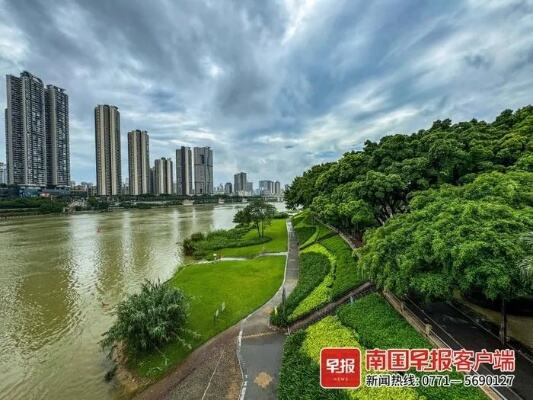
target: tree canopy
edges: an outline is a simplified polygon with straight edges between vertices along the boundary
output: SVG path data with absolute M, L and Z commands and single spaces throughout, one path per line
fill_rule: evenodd
M 400 295 L 415 293 L 429 300 L 450 298 L 456 289 L 465 294 L 480 293 L 487 299 L 501 301 L 503 319 L 500 334 L 505 339 L 505 303 L 510 299 L 533 295 L 533 268 L 531 262 L 531 233 L 533 226 L 533 105 L 515 111 L 505 110 L 491 123 L 474 120 L 453 124 L 449 119 L 435 121 L 430 128 L 408 135 L 397 134 L 383 137 L 379 142 L 366 141 L 363 150 L 349 152 L 336 162 L 315 166 L 293 181 L 286 194 L 288 207 L 307 207 L 321 220 L 338 228 L 362 241 L 363 245 L 357 252 L 360 268 L 379 287 L 388 289 Z
M 269 225 L 276 214 L 276 208 L 262 199 L 255 199 L 244 208 L 235 214 L 233 222 L 240 224 L 254 226 L 258 233 L 259 237 L 264 237 L 264 228 Z

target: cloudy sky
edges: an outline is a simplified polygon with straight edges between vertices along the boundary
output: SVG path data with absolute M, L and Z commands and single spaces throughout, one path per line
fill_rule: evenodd
M 0 0 L 0 69 L 3 74 L 18 74 L 24 69 L 68 91 L 70 98 L 71 163 L 73 179 L 94 181 L 94 105 L 111 103 L 120 107 L 124 177 L 127 170 L 127 131 L 136 128 L 150 131 L 151 158 L 171 156 L 179 145 L 210 145 L 215 151 L 215 183 L 229 181 L 238 170 L 247 171 L 255 183 L 260 179 L 279 179 L 285 184 L 312 164 L 336 159 L 346 151 L 360 148 L 365 141 L 393 133 L 407 133 L 429 126 L 434 119 L 493 119 L 501 110 L 533 103 L 533 1 L 472 1 L 430 0 L 366 1 L 260 0 L 143 0 L 56 1 L 50 0 Z M 5 85 L 1 85 L 0 99 L 5 108 Z M 0 147 L 6 148 L 1 134 Z M 6 159 L 2 149 L 0 160 Z

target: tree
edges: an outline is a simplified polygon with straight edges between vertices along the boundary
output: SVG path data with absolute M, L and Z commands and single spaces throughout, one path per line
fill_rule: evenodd
M 519 263 L 520 272 L 522 277 L 526 283 L 533 291 L 533 231 L 530 231 L 521 238 L 524 245 L 525 254 L 523 258 Z
M 233 222 L 240 224 L 252 224 L 257 231 L 259 237 L 264 237 L 264 227 L 269 225 L 276 214 L 276 209 L 273 205 L 266 202 L 262 199 L 255 199 L 243 209 L 238 211 L 234 217 Z
M 524 256 L 524 248 L 518 239 L 533 227 L 533 214 L 531 207 L 530 184 L 533 174 L 527 173 L 513 173 L 507 174 L 493 173 L 480 175 L 474 182 L 463 187 L 446 186 L 421 193 L 410 202 L 411 212 L 389 219 L 384 226 L 366 234 L 364 247 L 358 251 L 360 268 L 380 287 L 388 289 L 399 295 L 417 293 L 428 300 L 451 299 L 455 288 L 464 294 L 481 293 L 487 299 L 501 301 L 502 340 L 506 335 L 506 304 L 509 300 L 531 293 L 532 287 L 525 284 L 519 262 Z M 514 189 L 506 192 L 503 187 Z M 495 179 L 501 183 L 492 185 Z
M 188 303 L 183 292 L 167 284 L 146 282 L 142 285 L 140 293 L 134 294 L 118 304 L 116 311 L 117 319 L 110 329 L 104 334 L 104 338 L 101 343 L 103 347 L 113 349 L 118 343 L 123 343 L 128 351 L 135 353 L 146 353 L 174 340 L 181 342 L 183 346 L 187 345 L 186 336 L 196 335 L 185 327 L 188 316 Z

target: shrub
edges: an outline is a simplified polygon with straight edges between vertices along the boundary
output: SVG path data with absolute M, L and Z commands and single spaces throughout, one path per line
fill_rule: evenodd
M 413 400 L 420 398 L 412 388 L 371 388 L 363 386 L 356 390 L 325 390 L 320 387 L 319 380 L 319 362 L 321 349 L 325 347 L 361 347 L 352 331 L 341 324 L 337 318 L 329 316 L 309 327 L 303 332 L 298 332 L 287 339 L 284 349 L 278 394 L 280 399 L 344 399 L 377 400 L 384 399 Z M 366 373 L 362 367 L 362 382 L 364 382 Z
M 188 317 L 188 303 L 183 293 L 178 289 L 160 282 L 152 283 L 147 281 L 142 285 L 140 293 L 134 294 L 118 304 L 116 311 L 117 319 L 110 329 L 104 334 L 104 338 L 101 343 L 103 347 L 112 349 L 119 343 L 124 344 L 128 352 L 135 354 L 146 353 L 176 339 L 183 344 L 187 345 L 185 337 L 193 333 L 184 327 Z
M 327 390 L 320 387 L 319 382 L 319 366 L 309 357 L 301 352 L 300 349 L 307 333 L 303 330 L 291 335 L 287 338 L 284 345 L 282 363 L 280 373 L 280 380 L 278 388 L 278 399 L 283 400 L 306 399 L 343 400 L 348 398 L 345 392 L 334 390 Z
M 279 313 L 271 318 L 271 323 L 278 325 L 286 325 L 288 321 L 288 317 L 301 301 L 307 297 L 323 280 L 330 270 L 330 263 L 328 257 L 322 254 L 311 252 L 301 253 L 299 259 L 300 267 L 298 283 L 293 291 L 286 300 L 284 311 L 282 304 L 279 308 Z
M 183 248 L 186 255 L 197 257 L 198 258 L 210 256 L 215 251 L 224 248 L 229 248 L 249 246 L 268 242 L 272 240 L 272 239 L 266 236 L 260 237 L 256 236 L 248 237 L 246 234 L 250 231 L 250 227 L 238 227 L 228 230 L 218 230 L 207 233 L 208 234 L 196 233 L 192 234 L 191 237 L 183 241 Z
M 302 226 L 295 228 L 295 231 L 298 241 L 299 244 L 302 245 L 307 242 L 310 237 L 315 233 L 316 229 L 315 227 L 309 226 Z
M 289 216 L 290 215 L 286 212 L 276 212 L 273 217 L 275 219 L 287 219 Z
M 332 298 L 335 299 L 341 296 L 351 289 L 357 286 L 363 282 L 361 275 L 358 271 L 356 261 L 352 255 L 352 251 L 349 245 L 348 246 L 340 236 L 337 235 L 321 241 L 321 244 L 329 250 L 336 257 L 336 267 L 334 281 L 332 289 Z
M 354 329 L 358 335 L 360 343 L 369 348 L 432 348 L 431 344 L 424 338 L 378 294 L 374 293 L 359 299 L 355 303 L 341 307 L 337 315 L 343 324 Z M 429 399 L 440 399 L 444 400 L 451 399 L 482 399 L 487 398 L 476 388 L 454 385 L 450 387 L 418 387 L 417 392 Z M 452 378 L 458 378 L 461 376 L 456 372 L 448 372 Z

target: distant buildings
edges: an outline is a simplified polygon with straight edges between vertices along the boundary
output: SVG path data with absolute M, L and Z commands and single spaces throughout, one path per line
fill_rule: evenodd
M 128 159 L 129 181 L 129 195 L 140 195 L 150 193 L 150 168 L 149 145 L 149 136 L 146 131 L 135 130 L 128 133 Z
M 181 148 L 176 150 L 176 193 L 179 195 L 185 195 L 189 196 L 193 194 L 192 161 L 192 153 L 190 147 L 181 146 Z
M 277 196 L 281 195 L 281 184 L 279 181 L 263 180 L 259 182 L 259 187 L 260 195 L 265 196 L 270 196 L 274 195 Z
M 0 185 L 7 184 L 7 167 L 5 163 L 4 162 L 0 162 Z
M 154 171 L 154 193 L 158 195 L 165 194 L 173 194 L 173 164 L 171 158 L 163 158 L 155 160 Z
M 195 193 L 196 195 L 213 194 L 213 153 L 210 147 L 194 147 L 194 171 Z
M 44 187 L 49 186 L 68 186 L 70 178 L 69 121 L 68 96 L 63 89 L 50 85 L 45 89 L 42 80 L 28 72 L 24 71 L 17 77 L 10 75 L 6 75 L 6 85 L 7 107 L 5 111 L 6 145 L 7 182 L 13 184 Z
M 254 190 L 253 187 L 253 182 L 246 182 L 246 184 L 245 195 L 248 196 L 253 195 Z
M 281 183 L 279 181 L 275 181 L 274 184 L 274 194 L 276 195 L 280 195 L 281 193 Z
M 121 194 L 121 159 L 120 136 L 120 114 L 117 106 L 107 105 L 97 105 L 95 109 L 96 164 L 97 188 L 97 194 L 100 196 L 115 196 Z
M 227 195 L 229 195 L 233 193 L 232 183 L 231 182 L 227 182 L 224 187 L 224 193 Z
M 268 196 L 274 194 L 274 182 L 270 180 L 262 180 L 260 181 L 259 182 L 259 186 L 260 194 L 264 196 Z
M 242 196 L 246 190 L 247 184 L 247 174 L 244 172 L 240 172 L 234 175 L 234 180 L 233 193 L 237 195 L 241 195 Z

